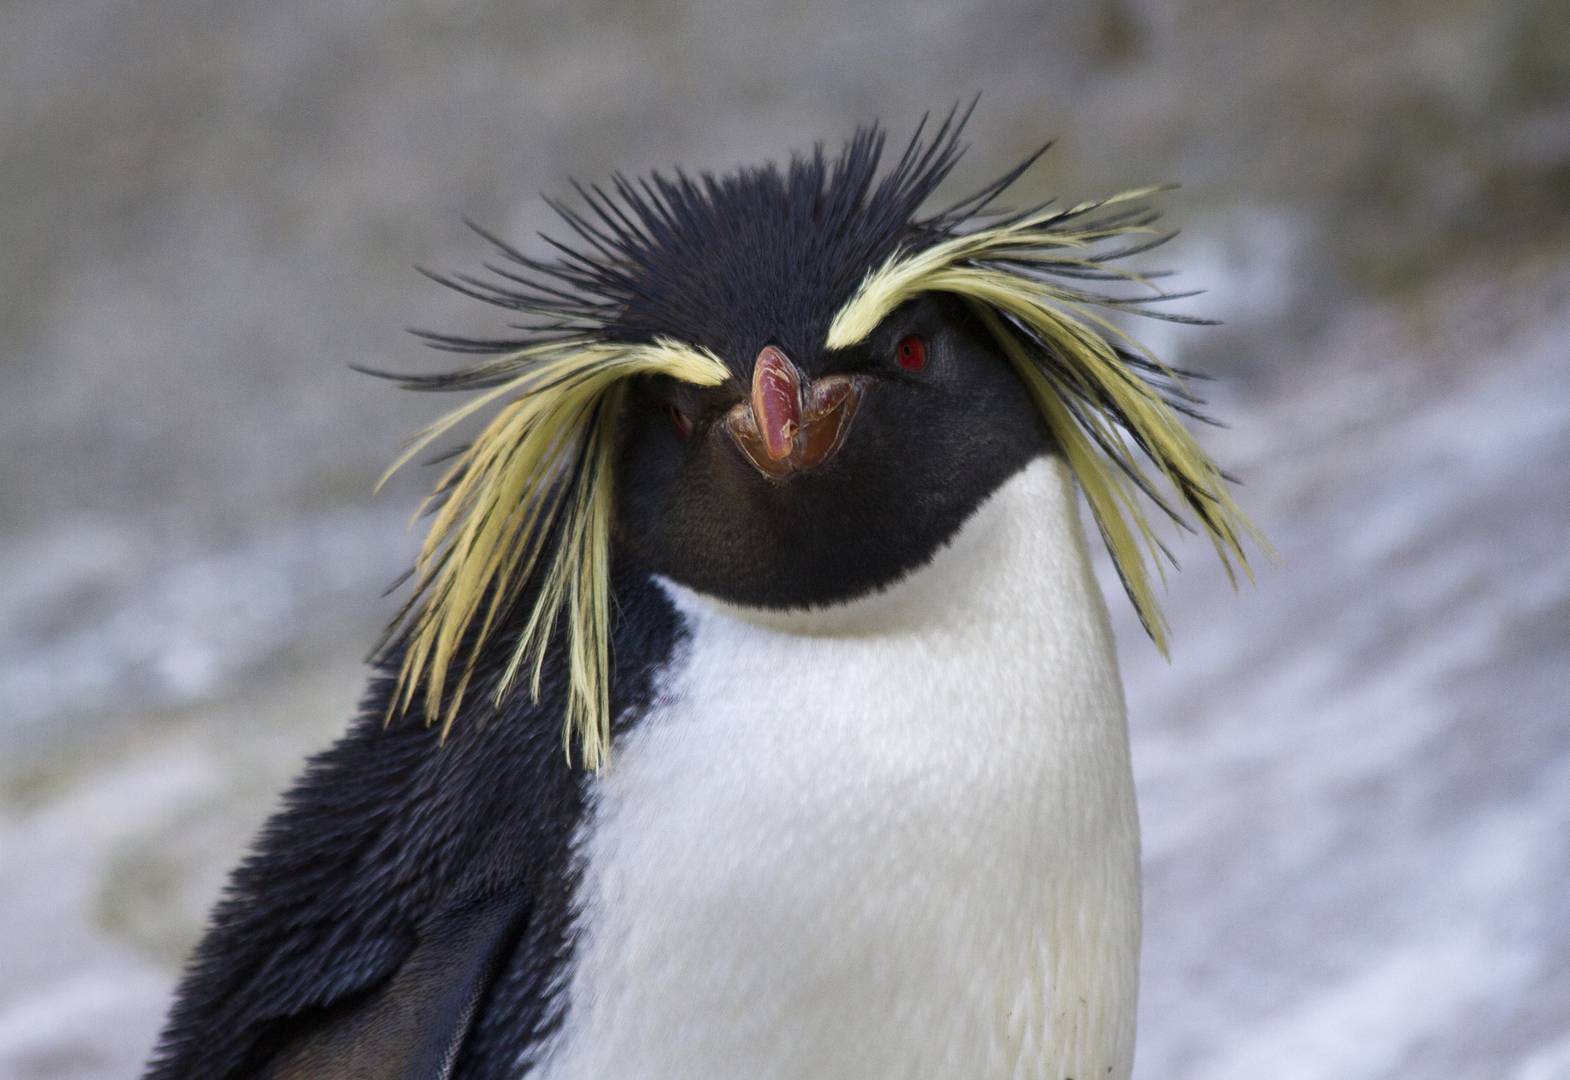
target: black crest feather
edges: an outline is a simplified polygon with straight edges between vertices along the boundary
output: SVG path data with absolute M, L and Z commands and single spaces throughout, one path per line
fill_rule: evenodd
M 925 118 L 889 168 L 883 168 L 888 134 L 876 123 L 859 129 L 837 155 L 830 156 L 821 145 L 781 166 L 772 162 L 725 175 L 654 172 L 640 179 L 616 175 L 610 186 L 574 184 L 582 209 L 547 200 L 572 233 L 571 243 L 544 236 L 555 257 L 535 258 L 472 224 L 500 256 L 487 266 L 491 279 L 464 274 L 431 276 L 465 295 L 537 318 L 519 327 L 527 336 L 485 340 L 422 332 L 434 346 L 463 353 L 506 353 L 540 343 L 542 336 L 586 334 L 611 342 L 638 343 L 669 338 L 709 350 L 728 363 L 749 363 L 763 343 L 774 342 L 797 356 L 822 348 L 831 318 L 868 274 L 899 249 L 970 218 L 1028 166 L 1032 158 L 971 199 L 927 220 L 916 217 L 965 151 L 959 137 L 974 105 L 952 110 L 933 126 Z M 475 388 L 490 384 L 491 374 L 483 371 L 403 380 L 414 389 Z

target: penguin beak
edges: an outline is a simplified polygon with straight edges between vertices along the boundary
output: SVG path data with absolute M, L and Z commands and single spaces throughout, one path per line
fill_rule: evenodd
M 827 463 L 844 443 L 865 389 L 865 380 L 852 376 L 832 375 L 809 381 L 780 348 L 771 345 L 761 350 L 755 362 L 749 400 L 734 406 L 725 417 L 725 429 L 741 453 L 762 475 L 777 480 Z

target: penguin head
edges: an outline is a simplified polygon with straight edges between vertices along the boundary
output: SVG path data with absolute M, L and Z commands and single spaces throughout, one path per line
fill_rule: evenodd
M 415 571 L 415 591 L 385 640 L 398 666 L 398 710 L 421 698 L 427 718 L 450 723 L 490 638 L 505 633 L 511 655 L 497 693 L 506 694 L 518 672 L 538 672 L 558 642 L 571 656 L 566 732 L 592 768 L 609 750 L 610 563 L 621 558 L 699 592 L 741 605 L 787 608 L 834 604 L 884 587 L 930 559 L 986 497 L 1036 455 L 1061 452 L 1078 479 L 1132 601 L 1159 648 L 1166 635 L 1147 569 L 1167 553 L 1146 518 L 1146 504 L 1208 533 L 1229 572 L 1251 527 L 1232 501 L 1225 478 L 1182 424 L 1200 404 L 1184 375 L 1150 354 L 1106 316 L 1179 297 L 1116 262 L 1162 243 L 1144 189 L 1062 207 L 1050 202 L 1007 211 L 994 205 L 1042 151 L 970 196 L 937 211 L 925 208 L 962 153 L 957 109 L 927 134 L 925 122 L 890 162 L 878 126 L 860 129 L 837 156 L 814 153 L 725 175 L 673 173 L 576 189 L 580 206 L 551 203 L 572 236 L 545 240 L 555 254 L 531 255 L 477 229 L 498 251 L 489 275 L 431 275 L 462 293 L 521 315 L 520 336 L 484 340 L 425 333 L 431 345 L 481 358 L 460 370 L 400 379 L 410 388 L 480 392 L 420 434 L 394 468 L 470 418 L 494 411 L 477 436 L 459 449 L 432 496 L 433 521 Z

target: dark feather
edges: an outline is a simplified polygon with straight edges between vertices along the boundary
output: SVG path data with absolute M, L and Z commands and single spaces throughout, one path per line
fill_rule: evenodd
M 466 1076 L 510 1076 L 514 1060 L 559 1020 L 553 1001 L 556 968 L 566 953 L 573 874 L 568 846 L 580 813 L 587 774 L 562 760 L 560 719 L 565 695 L 565 662 L 558 648 L 547 663 L 539 703 L 520 690 L 493 710 L 491 693 L 507 652 L 504 645 L 481 663 L 460 738 L 438 745 L 438 732 L 409 719 L 382 728 L 392 681 L 387 666 L 375 677 L 349 734 L 312 761 L 231 881 L 205 938 L 189 965 L 148 1075 L 152 1079 L 255 1077 L 281 1050 L 315 1060 L 362 1020 L 388 1014 L 389 986 L 415 998 L 392 1011 L 438 1020 L 409 1052 L 446 1045 L 440 1024 L 463 1025 L 459 1071 Z M 644 576 L 619 573 L 615 646 L 623 671 L 614 688 L 613 708 L 634 717 L 650 699 L 650 672 L 668 657 L 678 631 L 667 601 Z M 455 1011 L 443 1003 L 472 983 L 485 997 L 483 1008 Z M 488 912 L 479 938 L 472 931 L 472 912 Z M 417 980 L 398 974 L 412 963 L 423 973 Z M 446 967 L 422 942 L 455 959 Z

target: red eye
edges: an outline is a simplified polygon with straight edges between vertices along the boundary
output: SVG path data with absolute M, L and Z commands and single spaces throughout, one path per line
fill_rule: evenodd
M 896 358 L 900 367 L 908 371 L 920 371 L 926 364 L 926 353 L 925 342 L 921 336 L 912 334 L 907 336 L 900 341 L 896 349 Z
M 670 409 L 670 417 L 680 438 L 685 440 L 691 435 L 692 425 L 690 418 L 673 405 Z

